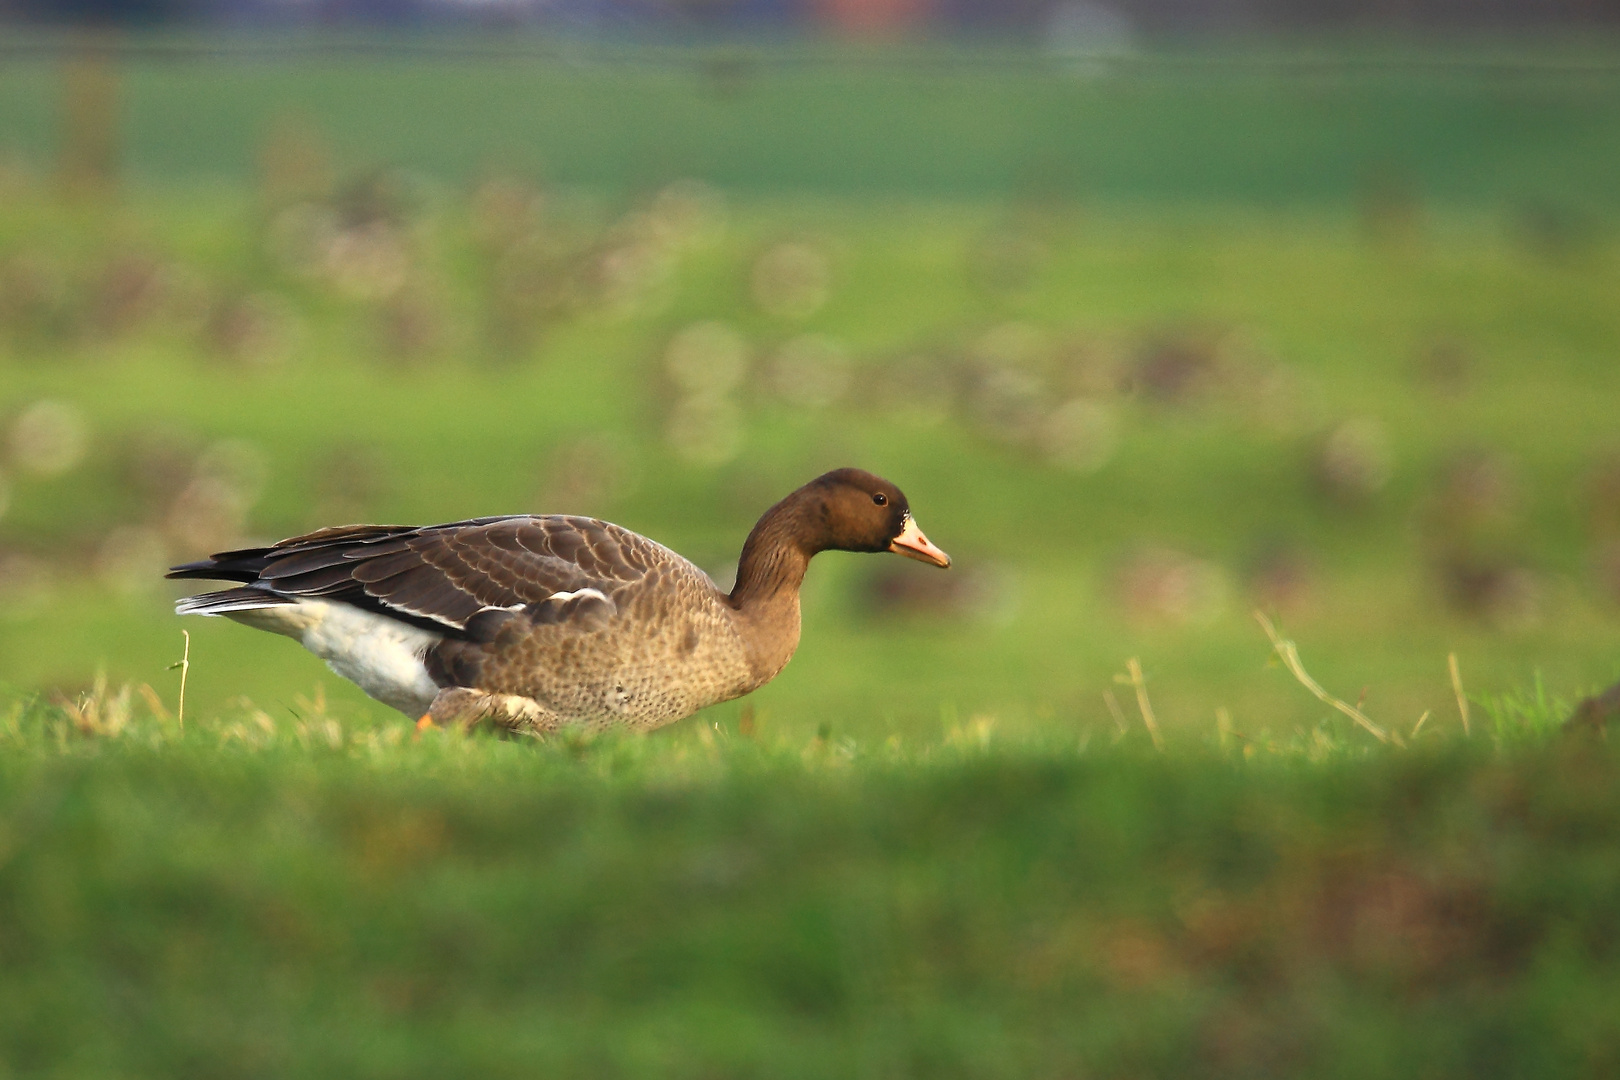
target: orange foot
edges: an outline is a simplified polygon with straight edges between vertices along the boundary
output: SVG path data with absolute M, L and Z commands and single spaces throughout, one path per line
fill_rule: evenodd
M 434 729 L 437 727 L 430 713 L 424 715 L 415 723 L 415 733 L 413 737 L 413 741 L 419 740 L 423 732 Z

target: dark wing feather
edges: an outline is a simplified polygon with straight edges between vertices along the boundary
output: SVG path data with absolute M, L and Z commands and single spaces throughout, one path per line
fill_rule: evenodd
M 243 549 L 172 569 L 170 577 L 227 579 L 254 583 L 280 596 L 337 600 L 467 638 L 492 631 L 492 619 L 480 613 L 509 609 L 546 621 L 580 620 L 595 628 L 618 610 L 613 595 L 644 577 L 649 566 L 670 553 L 644 538 L 613 525 L 592 519 L 554 515 L 478 519 L 421 528 L 393 526 L 343 526 L 285 540 L 269 548 Z M 550 596 L 594 589 L 603 600 L 587 596 L 548 605 Z

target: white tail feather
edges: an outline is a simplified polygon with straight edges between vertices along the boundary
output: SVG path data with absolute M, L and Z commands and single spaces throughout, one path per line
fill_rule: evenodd
M 231 590 L 224 593 L 203 594 L 182 598 L 176 602 L 175 609 L 177 615 L 219 616 L 232 612 L 254 610 L 287 605 L 295 602 L 264 591 L 260 596 L 242 596 L 247 590 Z

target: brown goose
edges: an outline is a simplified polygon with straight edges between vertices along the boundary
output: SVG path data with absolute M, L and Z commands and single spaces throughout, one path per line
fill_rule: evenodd
M 903 494 L 892 483 L 858 469 L 839 469 L 809 482 L 769 509 L 748 535 L 729 596 L 693 563 L 643 536 L 597 519 L 559 515 L 490 517 L 427 527 L 357 525 L 328 528 L 266 547 L 232 551 L 173 568 L 167 577 L 241 581 L 241 586 L 181 599 L 176 613 L 217 615 L 294 638 L 374 698 L 426 723 L 491 721 L 503 727 L 539 734 L 569 723 L 649 729 L 755 690 L 779 673 L 795 652 L 800 632 L 799 588 L 811 557 L 821 551 L 894 552 L 947 568 L 951 560 L 916 527 Z

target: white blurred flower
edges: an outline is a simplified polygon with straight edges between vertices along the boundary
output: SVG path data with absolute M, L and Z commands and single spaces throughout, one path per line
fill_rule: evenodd
M 1393 472 L 1393 455 L 1384 425 L 1375 419 L 1359 418 L 1346 421 L 1333 430 L 1323 444 L 1317 463 L 1319 476 L 1331 493 L 1344 497 L 1359 498 L 1374 494 L 1387 484 Z
M 1225 571 L 1216 564 L 1165 548 L 1149 547 L 1135 553 L 1119 571 L 1117 586 L 1120 597 L 1128 613 L 1135 617 L 1181 624 L 1209 624 L 1226 608 L 1231 594 L 1231 583 Z
M 687 395 L 720 396 L 730 393 L 739 386 L 746 372 L 749 356 L 748 344 L 736 330 L 718 320 L 694 324 L 680 331 L 672 340 L 665 354 L 666 369 L 678 387 Z
M 751 277 L 752 293 L 759 306 L 768 313 L 784 318 L 803 319 L 813 314 L 825 304 L 830 294 L 831 271 L 828 257 L 817 248 L 805 243 L 791 242 L 776 245 L 761 255 L 754 265 Z
M 976 358 L 987 364 L 998 366 L 1014 366 L 1029 368 L 1038 366 L 1050 350 L 1051 344 L 1047 335 L 1041 328 L 1027 322 L 1011 321 L 994 327 L 984 333 L 975 344 L 974 351 Z
M 669 443 L 681 458 L 692 464 L 710 466 L 723 464 L 735 458 L 742 448 L 742 430 L 741 413 L 735 403 L 726 398 L 690 397 L 678 402 L 668 421 L 667 436 Z
M 772 388 L 779 397 L 793 404 L 816 408 L 828 406 L 843 397 L 850 387 L 850 364 L 847 352 L 839 342 L 824 335 L 802 335 L 785 343 L 773 359 L 770 370 Z
M 1047 418 L 1043 435 L 1044 448 L 1052 463 L 1080 472 L 1093 472 L 1099 469 L 1113 456 L 1118 444 L 1118 425 L 1113 411 L 1107 405 L 1085 398 L 1075 398 L 1060 406 Z
M 355 299 L 378 300 L 394 295 L 404 286 L 411 268 L 411 258 L 403 235 L 392 225 L 380 221 L 338 230 L 328 238 L 324 254 L 326 275 L 338 289 Z
M 169 561 L 168 545 L 160 532 L 150 527 L 125 525 L 114 528 L 100 546 L 95 560 L 96 571 L 103 581 L 118 591 L 127 594 L 151 590 L 161 579 L 161 575 Z
M 685 179 L 672 182 L 659 191 L 653 200 L 649 213 L 653 225 L 664 242 L 680 244 L 690 243 L 723 227 L 726 215 L 725 197 L 718 189 L 701 180 Z
M 42 476 L 55 476 L 68 472 L 81 462 L 88 448 L 90 431 L 88 422 L 82 411 L 72 404 L 55 400 L 43 400 L 30 405 L 15 421 L 10 432 L 9 445 L 12 460 L 20 470 Z
M 39 559 L 19 553 L 0 551 L 0 618 L 17 619 L 30 617 L 49 603 L 53 589 L 53 583 L 49 567 Z
M 267 456 L 261 448 L 247 440 L 227 439 L 213 443 L 203 451 L 197 461 L 196 470 L 199 477 L 219 482 L 232 490 L 240 501 L 249 506 L 256 502 L 267 479 L 269 470 Z

